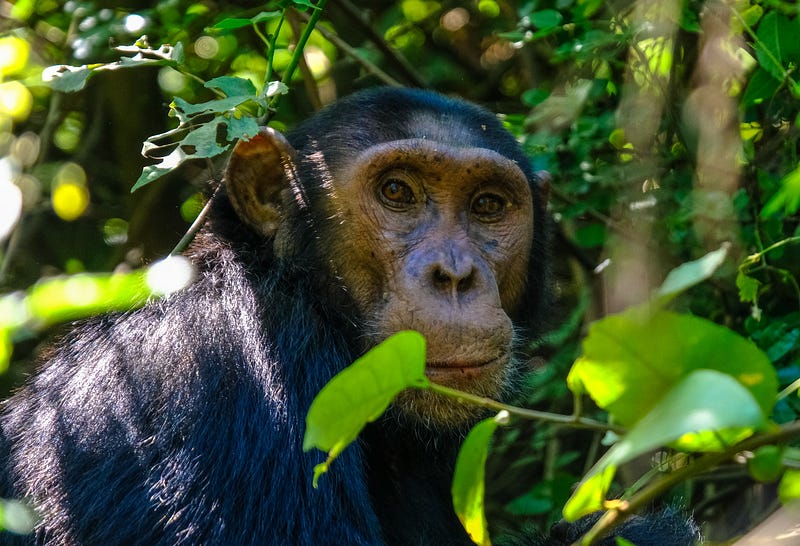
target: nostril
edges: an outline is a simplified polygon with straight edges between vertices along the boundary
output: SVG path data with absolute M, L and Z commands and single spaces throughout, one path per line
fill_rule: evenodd
M 440 267 L 436 267 L 433 272 L 433 277 L 434 283 L 438 286 L 442 287 L 451 283 L 451 277 Z
M 450 293 L 465 293 L 469 291 L 473 288 L 475 278 L 473 270 L 461 275 L 449 271 L 444 267 L 440 266 L 436 266 L 432 271 L 431 277 L 434 285 L 437 289 Z
M 471 272 L 470 274 L 459 280 L 457 284 L 457 292 L 464 293 L 471 289 L 473 281 L 473 275 Z

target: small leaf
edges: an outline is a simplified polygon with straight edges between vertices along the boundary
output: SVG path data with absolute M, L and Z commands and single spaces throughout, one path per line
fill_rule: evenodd
M 164 176 L 173 170 L 173 167 L 168 168 L 160 167 L 157 165 L 148 165 L 143 168 L 142 172 L 134 184 L 131 189 L 131 193 Z
M 750 6 L 740 14 L 746 25 L 751 26 L 755 26 L 763 15 L 763 8 L 757 4 Z
M 195 149 L 187 157 L 196 158 L 210 158 L 215 157 L 226 151 L 227 147 L 220 146 L 217 142 L 218 126 L 224 122 L 220 118 L 216 118 L 211 121 L 201 125 L 186 135 L 178 146 L 191 146 Z
M 159 163 L 152 165 L 144 166 L 142 173 L 131 189 L 131 193 L 167 174 L 175 169 L 187 160 L 195 156 L 188 154 L 178 145 L 170 154 L 160 159 Z
M 566 520 L 571 522 L 577 520 L 586 515 L 603 509 L 605 501 L 606 495 L 610 487 L 616 471 L 616 467 L 609 465 L 604 468 L 592 473 L 591 475 L 587 475 L 564 506 L 563 511 L 563 515 Z
M 670 271 L 660 288 L 656 292 L 656 296 L 660 298 L 670 298 L 703 281 L 708 279 L 724 262 L 730 245 L 726 243 L 717 250 L 710 252 L 704 256 L 696 260 L 684 263 Z
M 92 70 L 86 65 L 79 67 L 64 65 L 52 66 L 45 69 L 42 74 L 42 79 L 45 84 L 55 90 L 67 93 L 78 91 L 84 88 L 87 81 L 92 74 Z
M 473 427 L 462 445 L 457 459 L 452 488 L 452 496 L 454 508 L 459 519 L 473 542 L 480 545 L 490 545 L 487 522 L 484 511 L 485 473 L 485 466 L 490 441 L 494 432 L 504 418 L 507 419 L 507 412 L 502 412 L 496 417 L 483 420 Z
M 794 170 L 785 176 L 780 182 L 780 188 L 769 200 L 762 209 L 760 214 L 761 218 L 767 218 L 781 212 L 788 216 L 792 215 L 800 209 L 800 165 Z
M 736 285 L 739 291 L 740 301 L 744 302 L 755 303 L 757 299 L 758 291 L 761 284 L 758 280 L 751 277 L 745 274 L 740 270 L 738 271 L 736 279 Z
M 221 76 L 208 81 L 203 85 L 207 88 L 216 88 L 223 92 L 227 97 L 240 96 L 255 95 L 256 89 L 250 80 L 243 78 L 227 76 Z
M 253 96 L 243 96 L 239 95 L 205 102 L 204 103 L 194 104 L 189 103 L 178 97 L 173 98 L 173 108 L 178 111 L 188 116 L 195 116 L 199 114 L 207 114 L 212 113 L 221 114 L 227 112 L 232 112 L 239 106 L 249 101 L 255 100 Z
M 563 19 L 563 17 L 560 12 L 552 9 L 545 9 L 540 11 L 532 12 L 529 16 L 530 23 L 537 29 L 550 29 L 559 26 Z
M 248 140 L 257 134 L 258 134 L 259 128 L 258 123 L 255 118 L 248 116 L 243 116 L 240 118 L 233 116 L 223 118 L 227 129 L 226 139 L 231 142 L 237 140 Z
M 249 19 L 243 18 L 226 18 L 212 26 L 211 29 L 222 30 L 230 30 L 244 27 L 270 20 L 281 16 L 281 11 L 273 11 L 271 12 L 261 12 L 255 16 Z
M 751 476 L 759 482 L 768 483 L 776 481 L 783 472 L 783 448 L 773 445 L 766 445 L 758 448 L 747 462 L 748 470 Z
M 781 81 L 773 77 L 768 71 L 759 66 L 754 72 L 748 83 L 742 98 L 742 105 L 747 107 L 767 101 L 775 94 L 781 85 Z
M 399 392 L 410 387 L 426 388 L 429 384 L 425 372 L 425 340 L 418 332 L 407 331 L 395 334 L 368 352 L 353 364 L 336 375 L 320 392 L 312 403 L 306 418 L 306 429 L 303 444 L 304 452 L 316 448 L 329 453 L 328 461 L 319 469 L 323 473 L 332 460 L 348 445 L 354 441 L 365 425 L 379 417 Z

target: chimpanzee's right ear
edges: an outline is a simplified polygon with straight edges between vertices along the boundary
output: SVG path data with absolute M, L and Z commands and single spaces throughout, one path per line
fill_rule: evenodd
M 293 175 L 295 151 L 283 135 L 271 128 L 260 128 L 259 133 L 247 141 L 238 141 L 229 160 L 224 176 L 228 196 L 233 207 L 241 220 L 265 237 L 270 238 L 275 235 L 284 216 L 282 196 L 283 190 L 288 188 Z

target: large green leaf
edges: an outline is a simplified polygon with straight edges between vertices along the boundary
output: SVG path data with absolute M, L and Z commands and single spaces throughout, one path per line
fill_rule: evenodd
M 484 507 L 485 477 L 485 466 L 490 441 L 494 432 L 499 425 L 507 421 L 509 415 L 505 412 L 501 412 L 496 417 L 483 420 L 473 427 L 462 445 L 457 459 L 452 486 L 452 496 L 454 508 L 459 519 L 473 542 L 480 545 L 490 545 L 490 541 Z
M 350 366 L 339 373 L 322 389 L 312 403 L 306 418 L 306 428 L 303 445 L 305 452 L 315 448 L 328 452 L 328 459 L 315 468 L 315 483 L 320 475 L 326 472 L 331 462 L 355 439 L 366 424 L 378 418 L 400 391 L 410 387 L 426 387 L 429 383 L 425 373 L 425 341 L 421 333 L 406 331 L 394 335 L 372 349 Z
M 778 11 L 769 11 L 762 19 L 757 29 L 757 40 L 755 44 L 756 54 L 759 64 L 777 80 L 782 81 L 786 78 L 787 72 L 786 68 L 789 63 L 796 63 L 800 54 L 800 45 L 796 37 L 800 31 L 800 22 L 796 19 L 789 19 Z
M 663 445 L 671 445 L 681 448 L 707 451 L 720 450 L 752 433 L 754 429 L 764 428 L 767 421 L 762 409 L 750 392 L 731 376 L 719 371 L 701 369 L 693 371 L 676 384 L 620 441 L 613 446 L 588 474 L 565 507 L 564 514 L 568 519 L 573 520 L 601 508 L 615 470 L 622 464 Z
M 573 392 L 586 392 L 621 424 L 631 426 L 648 413 L 665 394 L 693 370 L 706 369 L 717 370 L 733 376 L 751 393 L 766 416 L 770 413 L 775 400 L 777 381 L 775 371 L 766 355 L 751 342 L 728 329 L 701 318 L 664 311 L 652 313 L 645 307 L 638 307 L 601 319 L 590 326 L 589 334 L 583 343 L 583 354 L 575 363 L 568 377 L 568 383 Z

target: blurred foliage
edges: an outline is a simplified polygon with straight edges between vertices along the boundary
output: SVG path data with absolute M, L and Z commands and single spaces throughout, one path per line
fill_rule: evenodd
M 0 323 L 13 324 L 6 304 L 31 297 L 38 280 L 85 273 L 130 272 L 171 251 L 200 211 L 206 192 L 219 173 L 220 152 L 262 119 L 280 131 L 340 96 L 376 84 L 423 86 L 474 100 L 499 113 L 538 167 L 552 173 L 554 308 L 551 331 L 537 347 L 547 366 L 532 361 L 530 405 L 563 415 L 573 410 L 565 379 L 592 321 L 646 301 L 671 269 L 729 243 L 728 258 L 708 280 L 692 287 L 673 302 L 673 310 L 707 319 L 751 340 L 774 366 L 780 391 L 770 417 L 778 425 L 795 423 L 800 407 L 797 391 L 800 377 L 800 162 L 800 91 L 795 70 L 800 63 L 800 7 L 790 1 L 727 1 L 469 0 L 335 1 L 316 11 L 307 1 L 259 4 L 172 0 L 157 3 L 85 1 L 20 0 L 0 3 L 0 289 L 5 292 Z M 497 435 L 486 471 L 487 515 L 493 533 L 527 524 L 547 525 L 557 519 L 572 487 L 603 454 L 603 433 L 526 422 Z M 721 540 L 743 531 L 772 508 L 775 495 L 797 496 L 798 471 L 788 470 L 778 488 L 779 465 L 799 459 L 794 447 L 783 442 L 741 454 L 675 489 L 673 496 L 695 511 L 711 539 Z M 26 328 L 26 336 L 16 334 L 9 371 L 0 378 L 5 389 L 19 383 L 40 340 L 37 328 Z M 681 465 L 661 451 L 622 466 L 612 489 L 622 492 L 644 473 Z M 664 324 L 652 324 L 653 340 L 670 345 Z M 134 183 L 156 180 L 148 172 L 164 177 L 131 194 Z M 0 350 L 9 353 L 11 339 L 4 333 Z M 213 139 L 195 131 L 213 126 Z M 307 36 L 309 18 L 322 16 Z M 304 56 L 293 54 L 305 37 Z

